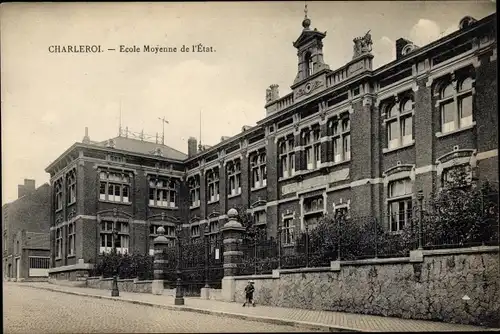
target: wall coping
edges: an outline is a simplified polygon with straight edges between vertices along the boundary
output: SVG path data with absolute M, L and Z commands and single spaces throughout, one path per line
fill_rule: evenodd
M 399 257 L 397 258 L 382 258 L 364 259 L 360 260 L 340 261 L 341 265 L 357 265 L 376 264 L 386 264 L 401 263 L 405 263 L 410 262 L 410 257 Z
M 89 263 L 77 263 L 73 265 L 62 266 L 48 269 L 48 273 L 50 274 L 51 273 L 55 273 L 67 271 L 84 270 L 86 270 L 93 269 L 94 265 L 95 264 Z
M 422 250 L 423 255 L 426 256 L 449 255 L 458 254 L 485 253 L 498 252 L 500 251 L 500 246 L 479 246 L 475 247 L 461 248 L 443 249 Z

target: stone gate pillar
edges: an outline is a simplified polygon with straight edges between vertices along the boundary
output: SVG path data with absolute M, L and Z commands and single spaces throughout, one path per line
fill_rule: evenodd
M 164 287 L 165 271 L 165 265 L 167 261 L 166 256 L 166 250 L 168 246 L 169 241 L 164 235 L 165 231 L 164 227 L 160 226 L 157 230 L 158 237 L 155 238 L 153 242 L 154 244 L 154 279 L 152 285 L 152 293 L 158 295 L 163 294 Z
M 227 212 L 228 220 L 222 228 L 221 230 L 223 234 L 224 252 L 223 254 L 224 258 L 224 277 L 222 281 L 222 295 L 224 300 L 229 301 L 234 301 L 235 284 L 234 277 L 239 274 L 239 266 L 240 266 L 243 254 L 239 249 L 239 245 L 242 241 L 242 237 L 245 229 L 238 220 L 238 211 L 233 208 Z

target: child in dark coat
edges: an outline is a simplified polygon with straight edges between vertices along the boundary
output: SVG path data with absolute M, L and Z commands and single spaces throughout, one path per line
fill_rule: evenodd
M 247 303 L 250 304 L 252 304 L 255 308 L 255 304 L 253 300 L 253 294 L 255 290 L 254 286 L 253 285 L 253 281 L 249 281 L 249 282 L 245 288 L 245 294 L 246 300 L 244 304 L 243 303 L 243 307 L 245 307 Z

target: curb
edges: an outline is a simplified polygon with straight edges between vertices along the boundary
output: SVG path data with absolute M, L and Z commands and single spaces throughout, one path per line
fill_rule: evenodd
M 125 302 L 127 303 L 164 309 L 178 311 L 183 311 L 220 316 L 244 320 L 256 321 L 279 325 L 291 326 L 301 328 L 312 330 L 320 330 L 334 332 L 342 331 L 343 332 L 363 332 L 362 330 L 340 326 L 334 326 L 323 324 L 294 320 L 290 320 L 261 316 L 251 315 L 221 311 L 217 311 L 186 306 L 165 305 L 129 299 L 124 299 L 121 297 L 114 297 L 88 294 L 79 292 L 67 291 L 45 287 L 38 287 L 30 285 L 26 285 L 26 286 L 34 289 L 45 290 L 79 296 Z

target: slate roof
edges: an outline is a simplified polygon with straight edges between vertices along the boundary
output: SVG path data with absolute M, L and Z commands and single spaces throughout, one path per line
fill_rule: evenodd
M 178 160 L 184 160 L 188 158 L 187 154 L 186 154 L 166 145 L 159 144 L 153 143 L 155 142 L 144 141 L 137 139 L 120 136 L 111 139 L 114 141 L 114 148 L 117 149 L 132 152 L 144 154 L 154 155 L 156 150 L 159 148 L 162 153 L 162 157 Z M 101 142 L 94 144 L 98 146 L 106 147 L 108 140 Z

